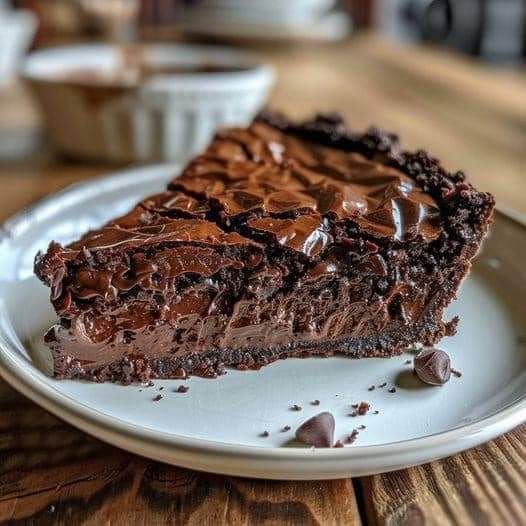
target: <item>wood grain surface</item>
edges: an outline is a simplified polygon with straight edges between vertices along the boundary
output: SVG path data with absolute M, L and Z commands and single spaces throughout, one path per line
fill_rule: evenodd
M 211 475 L 165 465 L 135 456 L 101 443 L 64 423 L 24 399 L 2 384 L 0 390 L 0 522 L 46 524 L 163 524 L 167 523 L 197 525 L 242 524 L 285 524 L 290 525 L 343 524 L 354 525 L 360 522 L 351 479 L 326 482 L 296 482 L 262 481 Z
M 447 459 L 407 470 L 354 480 L 299 482 L 264 481 L 211 475 L 165 465 L 138 457 L 102 443 L 58 420 L 0 383 L 0 524 L 88 524 L 168 524 L 213 525 L 225 524 L 308 525 L 343 524 L 351 526 L 362 524 L 359 503 L 365 524 L 386 525 L 457 524 L 518 525 L 526 523 L 526 425 L 489 444 Z
M 446 459 L 410 469 L 361 479 L 359 483 L 365 496 L 366 515 L 370 524 L 399 524 L 417 526 L 424 524 L 520 525 L 526 522 L 526 425 L 489 444 Z
M 258 481 L 210 475 L 159 464 L 107 446 L 56 419 L 0 382 L 0 524 L 265 524 L 270 525 L 349 524 L 403 525 L 408 524 L 452 524 L 503 525 L 526 524 L 526 427 L 522 427 L 489 444 L 445 460 L 397 472 L 359 479 L 322 482 L 286 482 Z M 436 50 L 403 48 L 366 35 L 340 45 L 288 48 L 286 53 L 259 49 L 265 59 L 274 63 L 280 76 L 272 101 L 272 105 L 300 118 L 316 110 L 341 110 L 357 129 L 373 123 L 400 132 L 408 148 L 427 147 L 453 169 L 464 168 L 477 185 L 496 194 L 500 206 L 526 216 L 526 74 L 494 70 Z M 29 94 L 19 85 L 0 92 L 0 158 L 7 150 L 7 160 L 0 161 L 0 220 L 43 196 L 75 182 L 104 173 L 112 166 L 78 164 L 59 157 L 46 144 L 34 151 L 33 143 L 39 141 L 40 117 Z

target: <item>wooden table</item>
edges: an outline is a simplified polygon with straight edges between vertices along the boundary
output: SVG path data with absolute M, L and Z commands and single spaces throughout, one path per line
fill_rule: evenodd
M 423 524 L 526 524 L 526 425 L 485 446 L 431 464 L 384 475 L 327 482 L 280 482 L 248 480 L 198 473 L 149 461 L 100 443 L 49 415 L 0 382 L 0 522 L 47 524 L 253 524 Z M 318 110 L 340 109 L 357 129 L 374 122 L 400 132 L 409 148 L 428 147 L 451 168 L 465 168 L 477 185 L 496 194 L 500 206 L 526 216 L 526 74 L 492 70 L 440 51 L 400 48 L 366 35 L 342 45 L 290 48 L 284 53 L 261 51 L 265 58 L 275 63 L 281 76 L 273 98 L 273 105 L 297 117 Z M 108 171 L 109 167 L 68 162 L 54 155 L 48 148 L 40 148 L 36 153 L 0 164 L 0 220 L 41 197 L 71 183 Z M 0 146 L 10 140 L 16 151 L 39 123 L 29 95 L 18 86 L 0 93 Z

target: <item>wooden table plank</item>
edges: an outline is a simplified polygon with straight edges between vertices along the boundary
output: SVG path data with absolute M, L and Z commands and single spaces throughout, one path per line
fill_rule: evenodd
M 336 524 L 361 525 L 351 480 L 300 482 L 287 482 L 244 479 L 200 473 L 147 460 L 106 445 L 67 425 L 18 395 L 0 381 L 0 524 L 8 521 L 41 524 L 154 524 L 176 523 L 194 525 L 247 524 L 298 525 Z
M 447 524 L 500 525 L 518 525 L 526 523 L 526 425 L 488 444 L 438 462 L 396 472 L 360 479 L 368 523 L 382 525 L 408 525 L 434 524 L 442 526 Z

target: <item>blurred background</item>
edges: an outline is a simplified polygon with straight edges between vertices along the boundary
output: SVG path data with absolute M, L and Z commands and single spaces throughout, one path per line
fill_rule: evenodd
M 526 171 L 526 0 L 0 0 L 0 173 L 9 196 L 2 204 L 2 219 L 32 201 L 70 183 L 109 171 L 119 165 L 164 161 L 181 163 L 203 146 L 217 127 L 247 123 L 262 106 L 269 105 L 299 119 L 317 111 L 342 112 L 353 128 L 361 129 L 372 124 L 400 133 L 407 148 L 428 148 L 453 169 L 464 168 L 480 186 L 495 193 L 502 207 L 526 215 L 524 195 Z
M 34 42 L 35 46 L 59 43 L 73 39 L 104 38 L 109 36 L 117 24 L 122 24 L 123 33 L 146 39 L 199 37 L 206 40 L 243 40 L 245 44 L 272 40 L 272 44 L 302 40 L 334 41 L 351 37 L 353 31 L 374 30 L 389 37 L 408 42 L 430 42 L 496 63 L 520 64 L 526 59 L 526 5 L 524 0 L 266 0 L 11 0 L 0 0 L 0 6 L 27 9 L 35 13 L 38 20 L 38 31 Z

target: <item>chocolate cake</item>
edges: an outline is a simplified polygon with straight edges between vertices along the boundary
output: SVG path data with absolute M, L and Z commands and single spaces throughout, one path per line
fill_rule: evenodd
M 457 319 L 445 323 L 441 317 L 466 274 L 488 228 L 494 206 L 493 196 L 473 189 L 462 172 L 450 173 L 425 152 L 403 152 L 396 136 L 371 129 L 362 134 L 350 132 L 339 117 L 327 114 L 297 125 L 276 114 L 264 114 L 247 128 L 220 131 L 205 152 L 191 161 L 180 176 L 171 180 L 166 191 L 143 200 L 133 210 L 65 247 L 53 242 L 46 253 L 36 255 L 35 273 L 51 290 L 51 300 L 60 320 L 44 337 L 53 352 L 55 377 L 129 382 L 154 378 L 172 378 L 192 374 L 215 376 L 226 366 L 254 369 L 280 358 L 341 354 L 352 357 L 392 356 L 417 341 L 429 346 L 454 332 Z

